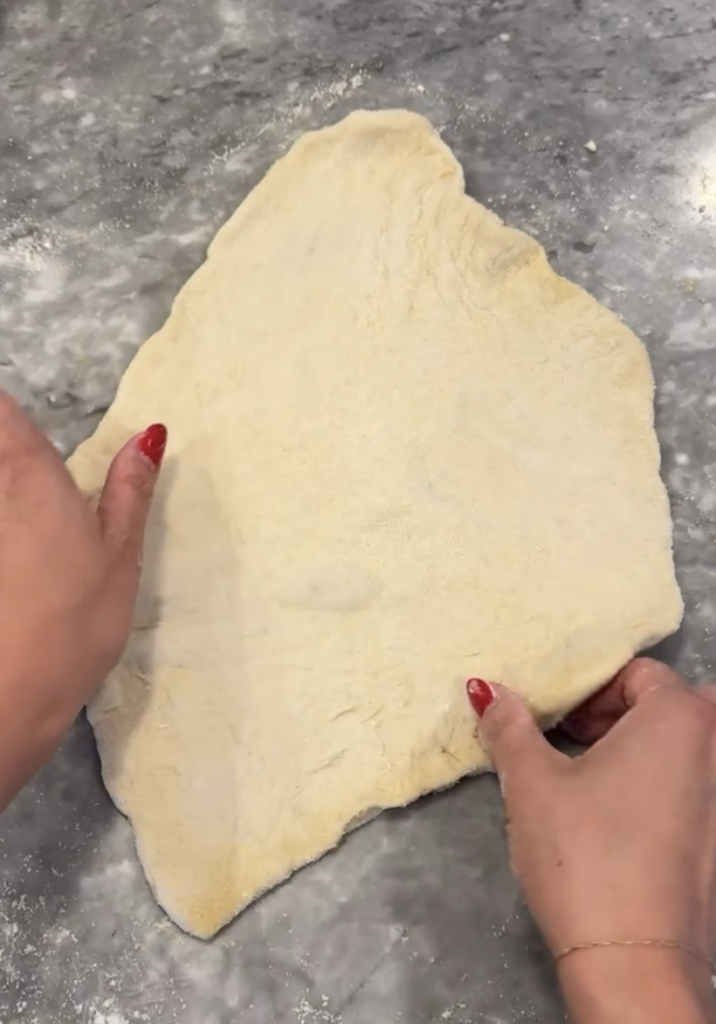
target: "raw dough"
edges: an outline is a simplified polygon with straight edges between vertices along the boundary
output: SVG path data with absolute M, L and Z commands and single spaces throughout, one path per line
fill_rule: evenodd
M 544 724 L 559 719 L 638 651 L 677 628 L 683 609 L 672 566 L 670 518 L 653 427 L 651 371 L 642 343 L 609 311 L 551 270 L 539 245 L 466 197 L 460 165 L 425 119 L 406 111 L 356 112 L 335 126 L 305 136 L 276 164 L 214 239 L 207 261 L 182 290 L 164 327 L 140 350 L 121 382 L 116 400 L 95 434 L 71 459 L 71 470 L 86 491 L 99 490 L 112 453 L 131 434 L 155 419 L 168 423 L 170 443 L 147 536 L 144 575 L 132 638 L 126 656 L 89 709 L 108 789 L 135 829 L 139 854 L 157 900 L 180 926 L 201 938 L 210 936 L 262 892 L 335 845 L 347 829 L 381 808 L 400 805 L 488 766 L 463 689 L 469 675 L 507 681 L 526 695 Z

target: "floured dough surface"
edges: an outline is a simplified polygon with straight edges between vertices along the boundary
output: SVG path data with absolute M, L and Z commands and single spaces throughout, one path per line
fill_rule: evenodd
M 355 113 L 333 127 L 306 135 L 271 170 L 214 239 L 207 261 L 182 290 L 164 327 L 140 349 L 98 431 L 70 460 L 81 487 L 97 492 L 114 451 L 131 434 L 157 419 L 169 425 L 169 447 L 148 531 L 144 572 L 133 635 L 125 657 L 90 708 L 109 792 L 134 826 L 140 858 L 159 903 L 186 931 L 207 938 L 262 892 L 336 844 L 347 828 L 377 809 L 402 804 L 487 766 L 463 688 L 469 675 L 506 681 L 525 694 L 545 724 L 562 716 L 643 647 L 675 630 L 683 610 L 672 566 L 670 517 L 652 422 L 652 375 L 642 343 L 609 311 L 551 270 L 539 245 L 464 195 L 461 167 L 426 120 L 406 112 Z

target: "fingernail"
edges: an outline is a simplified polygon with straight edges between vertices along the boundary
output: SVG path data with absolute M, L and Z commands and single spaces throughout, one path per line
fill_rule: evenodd
M 497 693 L 490 683 L 480 679 L 474 678 L 467 681 L 467 691 L 468 697 L 473 708 L 479 717 L 482 717 L 497 698 Z
M 158 469 L 161 464 L 164 455 L 167 439 L 167 429 L 164 424 L 158 423 L 150 426 L 137 438 L 137 446 L 142 454 L 151 461 L 154 467 Z

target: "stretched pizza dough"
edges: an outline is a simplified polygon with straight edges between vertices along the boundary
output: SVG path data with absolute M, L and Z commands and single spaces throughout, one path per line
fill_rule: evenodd
M 122 380 L 116 400 L 95 434 L 70 460 L 78 484 L 91 493 L 100 489 L 111 455 L 130 434 L 155 419 L 168 423 L 170 443 L 147 536 L 144 575 L 133 634 L 126 656 L 89 709 L 110 794 L 134 825 L 140 857 L 159 904 L 188 932 L 207 938 L 262 892 L 335 845 L 347 830 L 382 808 L 400 805 L 488 766 L 463 689 L 469 675 L 506 681 L 526 695 L 544 725 L 560 718 L 638 651 L 677 628 L 683 610 L 672 564 L 670 518 L 653 427 L 651 371 L 642 343 L 609 311 L 551 270 L 540 246 L 465 196 L 460 166 L 427 121 L 409 112 L 355 113 L 334 126 L 305 136 L 276 164 L 217 235 L 206 262 L 182 290 L 164 327 L 141 349 Z

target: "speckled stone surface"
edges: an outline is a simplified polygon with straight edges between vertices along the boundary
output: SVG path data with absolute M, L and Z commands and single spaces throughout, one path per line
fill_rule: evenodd
M 698 678 L 715 669 L 716 652 L 716 18 L 711 0 L 633 0 L 375 0 L 0 0 L 0 383 L 28 406 L 66 454 L 95 426 L 134 350 L 164 319 L 179 287 L 198 265 L 214 232 L 271 164 L 302 131 L 334 121 L 352 109 L 404 106 L 424 113 L 439 127 L 465 167 L 468 191 L 543 243 L 556 267 L 619 313 L 648 344 L 658 383 L 657 419 L 675 520 L 677 568 L 687 605 L 685 628 L 662 648 L 665 658 Z M 0 1021 L 4 1024 L 275 1024 L 553 1024 L 564 1017 L 548 959 L 521 904 L 507 865 L 499 794 L 492 778 L 477 779 L 401 812 L 388 813 L 349 837 L 340 849 L 261 900 L 209 945 L 187 938 L 155 907 L 137 862 L 130 830 L 102 790 L 91 732 L 81 721 L 62 750 L 0 822 Z

